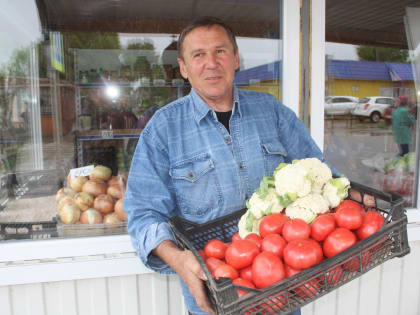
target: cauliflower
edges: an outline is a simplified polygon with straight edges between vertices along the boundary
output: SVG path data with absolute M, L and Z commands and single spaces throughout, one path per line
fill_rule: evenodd
M 259 226 L 261 219 L 257 219 L 255 218 L 250 210 L 248 210 L 240 219 L 238 224 L 239 234 L 242 239 L 246 237 L 248 234 L 255 233 L 259 235 Z
M 280 204 L 286 207 L 295 200 L 299 197 L 303 197 L 311 192 L 312 181 L 308 177 L 308 172 L 302 164 L 295 163 L 293 164 L 279 165 L 275 172 L 274 178 L 276 191 L 279 196 Z
M 350 187 L 350 181 L 344 177 L 335 178 L 328 181 L 325 185 L 322 192 L 322 196 L 328 201 L 331 208 L 337 207 L 348 195 L 348 191 Z
M 324 163 L 320 160 L 316 158 L 305 158 L 307 159 L 298 160 L 294 163 L 296 164 L 304 166 L 308 173 L 308 177 L 312 183 L 312 192 L 316 193 L 321 194 L 323 186 L 332 178 L 332 172 L 328 165 Z
M 303 220 L 308 223 L 311 223 L 317 216 L 319 214 L 328 212 L 329 208 L 329 202 L 323 198 L 320 194 L 315 193 L 311 193 L 298 199 L 291 204 L 286 208 L 286 215 L 291 218 L 298 218 Z
M 254 192 L 247 204 L 247 208 L 251 211 L 254 217 L 258 219 L 266 215 L 273 213 L 279 213 L 283 210 L 283 206 L 280 203 L 276 191 L 273 187 L 269 187 L 265 198 L 261 198 L 261 194 Z

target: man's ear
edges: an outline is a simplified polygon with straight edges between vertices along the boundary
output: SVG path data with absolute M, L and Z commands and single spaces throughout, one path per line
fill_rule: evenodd
M 182 76 L 184 79 L 188 79 L 188 73 L 186 69 L 186 67 L 183 60 L 181 58 L 177 58 L 178 63 L 180 67 L 180 72 Z
M 238 70 L 239 70 L 240 66 L 240 59 L 238 51 L 235 53 L 235 71 Z

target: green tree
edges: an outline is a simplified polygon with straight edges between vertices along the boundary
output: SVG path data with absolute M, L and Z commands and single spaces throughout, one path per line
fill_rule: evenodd
M 390 62 L 409 63 L 408 52 L 409 51 L 396 48 L 370 46 L 362 45 L 357 47 L 357 52 L 359 60 L 366 61 Z
M 71 33 L 66 33 L 65 35 L 67 48 L 92 49 L 120 49 L 121 47 L 118 34 L 116 33 L 108 33 L 86 32 L 73 32 Z

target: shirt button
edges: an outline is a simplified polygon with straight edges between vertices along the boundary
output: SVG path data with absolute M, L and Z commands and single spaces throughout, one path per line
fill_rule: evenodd
M 243 170 L 241 169 L 243 169 L 243 165 L 241 164 L 239 164 L 239 169 Z
M 189 172 L 188 175 L 189 178 L 192 179 L 194 178 L 194 174 L 191 172 Z
M 228 143 L 232 140 L 228 137 L 226 137 L 225 140 L 226 143 Z

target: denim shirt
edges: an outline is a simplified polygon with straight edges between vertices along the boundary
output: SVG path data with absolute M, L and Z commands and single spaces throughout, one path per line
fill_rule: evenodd
M 131 165 L 124 201 L 124 205 L 128 218 L 128 230 L 134 247 L 145 266 L 160 273 L 170 273 L 174 272 L 164 262 L 150 252 L 163 241 L 175 239 L 167 222 L 172 216 L 180 216 L 197 223 L 203 223 L 241 209 L 245 207 L 245 202 L 259 185 L 263 176 L 272 176 L 274 170 L 280 163 L 308 157 L 316 157 L 322 160 L 322 153 L 313 140 L 304 124 L 297 118 L 293 111 L 283 105 L 273 96 L 269 94 L 239 89 L 234 87 L 234 101 L 230 123 L 230 135 L 222 124 L 218 122 L 215 112 L 203 101 L 192 88 L 190 94 L 167 105 L 156 112 L 141 134 Z M 204 314 L 195 303 L 194 299 L 181 281 L 188 309 L 195 314 Z

